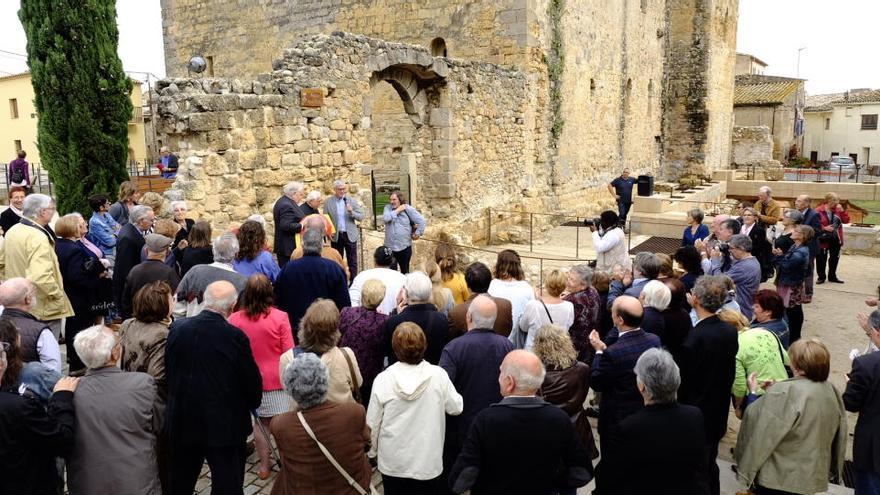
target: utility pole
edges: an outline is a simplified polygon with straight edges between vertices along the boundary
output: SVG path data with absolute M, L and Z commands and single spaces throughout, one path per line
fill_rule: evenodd
M 801 52 L 807 48 L 806 46 L 797 49 L 797 56 L 796 77 L 800 79 L 800 68 Z

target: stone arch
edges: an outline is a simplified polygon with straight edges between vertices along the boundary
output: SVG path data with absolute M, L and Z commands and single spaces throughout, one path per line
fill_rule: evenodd
M 431 48 L 431 52 L 434 57 L 447 57 L 448 53 L 447 46 L 445 40 L 441 37 L 437 37 L 432 40 L 430 48 Z

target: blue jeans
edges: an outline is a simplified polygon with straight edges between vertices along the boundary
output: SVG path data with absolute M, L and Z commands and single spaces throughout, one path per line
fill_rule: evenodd
M 867 495 L 880 494 L 880 473 L 871 471 L 855 470 L 855 495 Z
M 619 218 L 621 225 L 625 224 L 628 213 L 633 203 L 626 203 L 618 200 L 618 212 Z

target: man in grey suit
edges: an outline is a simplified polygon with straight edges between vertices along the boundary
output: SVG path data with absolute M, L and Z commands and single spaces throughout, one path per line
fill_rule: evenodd
M 357 275 L 358 268 L 357 251 L 357 243 L 359 239 L 359 231 L 355 222 L 364 219 L 364 210 L 357 200 L 347 195 L 347 183 L 342 179 L 334 181 L 334 195 L 326 200 L 324 206 L 324 213 L 329 215 L 336 229 L 331 240 L 331 246 L 347 259 L 351 280 Z

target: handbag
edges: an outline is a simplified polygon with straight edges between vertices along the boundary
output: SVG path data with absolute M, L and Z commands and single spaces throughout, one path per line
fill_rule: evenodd
M 781 361 L 789 378 L 793 378 L 794 374 L 792 370 L 789 365 L 785 365 L 785 363 L 783 347 L 779 338 L 776 334 L 771 331 L 764 329 L 773 335 L 776 338 Z
M 355 402 L 362 404 L 362 399 L 360 389 L 357 385 L 356 378 L 356 374 L 351 360 L 347 352 L 346 353 L 343 347 L 339 349 L 343 355 L 346 361 L 348 368 L 350 377 L 351 389 L 352 396 Z
M 345 470 L 335 459 L 329 451 L 317 438 L 303 416 L 302 411 L 298 411 L 297 416 L 304 429 L 308 435 L 317 445 L 325 457 L 344 478 L 347 482 L 355 491 L 361 495 L 365 495 L 369 493 L 372 495 L 379 495 L 372 483 L 369 486 L 369 492 L 365 489 L 345 471 Z

